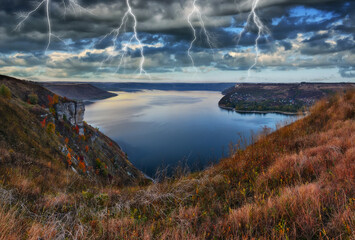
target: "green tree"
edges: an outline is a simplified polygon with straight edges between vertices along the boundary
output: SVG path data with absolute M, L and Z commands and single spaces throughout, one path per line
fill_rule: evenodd
M 0 86 L 0 96 L 5 98 L 10 99 L 12 94 L 11 93 L 10 89 L 6 86 L 3 84 Z

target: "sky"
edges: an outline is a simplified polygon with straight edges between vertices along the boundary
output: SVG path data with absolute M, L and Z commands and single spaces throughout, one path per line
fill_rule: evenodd
M 355 82 L 355 1 L 343 0 L 80 0 L 0 0 L 0 74 L 38 81 L 76 81 L 193 82 Z

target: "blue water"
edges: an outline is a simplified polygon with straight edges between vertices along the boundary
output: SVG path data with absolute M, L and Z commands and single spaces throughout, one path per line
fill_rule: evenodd
M 179 164 L 186 164 L 193 170 L 200 169 L 218 161 L 221 157 L 229 155 L 229 145 L 240 140 L 240 136 L 250 139 L 251 135 L 260 132 L 264 126 L 275 130 L 276 124 L 284 124 L 294 121 L 295 117 L 278 114 L 241 114 L 231 111 L 223 110 L 218 107 L 218 102 L 222 96 L 221 92 L 193 91 L 154 91 L 128 92 L 117 92 L 117 97 L 101 100 L 86 106 L 85 121 L 99 129 L 118 143 L 128 155 L 131 162 L 137 167 L 148 175 L 153 177 L 158 168 L 175 167 Z

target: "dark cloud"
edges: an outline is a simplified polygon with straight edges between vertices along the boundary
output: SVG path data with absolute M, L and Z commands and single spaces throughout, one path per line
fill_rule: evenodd
M 300 67 L 316 67 L 337 66 L 342 77 L 354 77 L 354 63 L 350 60 L 345 62 L 341 56 L 344 52 L 353 53 L 355 46 L 354 42 L 355 24 L 355 1 L 339 0 L 269 0 L 259 2 L 257 13 L 261 20 L 269 30 L 258 41 L 261 54 L 279 54 L 280 48 L 285 52 L 292 52 L 306 56 L 336 55 L 315 61 L 310 65 L 307 61 L 298 63 Z M 202 66 L 214 67 L 223 70 L 246 70 L 254 60 L 250 49 L 254 44 L 259 29 L 252 22 L 248 27 L 238 43 L 238 34 L 244 26 L 251 7 L 251 0 L 199 0 L 198 3 L 211 39 L 212 45 L 203 37 L 198 19 L 194 15 L 192 20 L 198 34 L 192 50 L 193 56 L 197 67 Z M 185 18 L 192 1 L 184 0 L 135 0 L 130 2 L 138 21 L 139 38 L 147 45 L 143 48 L 148 60 L 146 68 L 156 72 L 170 72 L 174 65 L 176 69 L 192 66 L 186 54 L 193 36 L 190 27 Z M 78 8 L 75 13 L 72 8 L 64 8 L 70 4 L 68 0 L 51 0 L 50 14 L 53 34 L 65 40 L 65 44 L 54 37 L 51 38 L 50 50 L 57 51 L 78 52 L 88 48 L 103 50 L 112 45 L 112 35 L 102 38 L 120 25 L 120 21 L 127 8 L 125 1 L 109 0 L 83 0 L 79 3 L 93 14 Z M 21 52 L 29 54 L 31 58 L 18 60 L 32 66 L 45 64 L 47 60 L 44 52 L 48 39 L 48 29 L 43 6 L 27 20 L 19 31 L 14 31 L 22 13 L 27 12 L 35 6 L 36 2 L 19 0 L 0 0 L 0 53 L 4 55 Z M 50 68 L 65 69 L 69 74 L 78 75 L 84 71 L 94 71 L 98 63 L 106 59 L 107 55 L 95 52 L 87 52 L 85 56 L 70 58 L 57 65 L 49 63 Z M 132 64 L 140 58 L 140 51 L 129 48 L 128 55 Z M 118 50 L 130 36 L 122 34 L 118 38 L 115 46 Z M 286 68 L 292 65 L 270 61 L 259 68 L 279 65 L 280 68 Z M 293 13 L 299 7 L 317 12 L 315 16 L 309 16 L 298 9 L 299 14 Z M 244 52 L 245 56 L 236 57 L 228 53 L 235 51 Z M 132 29 L 132 20 L 124 27 L 129 34 Z M 302 34 L 302 40 L 296 49 L 293 44 Z M 17 63 L 3 60 L 2 67 Z M 218 52 L 219 59 L 213 58 L 213 52 Z M 118 64 L 114 62 L 107 68 L 113 68 Z
M 339 73 L 340 73 L 342 77 L 347 78 L 355 78 L 355 66 L 350 66 L 348 67 L 343 67 L 339 69 Z
M 281 41 L 280 44 L 281 45 L 283 46 L 285 51 L 293 49 L 292 48 L 292 43 L 291 43 L 287 41 Z
M 355 49 L 355 43 L 353 39 L 349 37 L 348 38 L 340 39 L 336 41 L 327 42 L 328 39 L 320 38 L 322 39 L 312 40 L 308 40 L 307 39 L 306 44 L 303 45 L 301 49 L 301 53 L 307 55 L 314 55 L 330 53 L 334 53 L 338 52 L 347 51 Z

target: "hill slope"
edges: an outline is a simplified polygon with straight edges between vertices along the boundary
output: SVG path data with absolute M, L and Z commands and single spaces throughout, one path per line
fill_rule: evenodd
M 117 184 L 134 184 L 144 179 L 143 174 L 130 163 L 124 153 L 116 143 L 83 121 L 84 106 L 74 101 L 59 97 L 48 90 L 34 83 L 1 76 L 0 84 L 8 87 L 12 93 L 11 99 L 0 98 L 0 142 L 2 169 L 13 168 L 12 164 L 21 166 L 22 158 L 29 160 L 29 171 L 35 164 L 55 164 L 54 172 L 66 168 L 92 180 L 103 181 L 109 179 Z
M 76 100 L 90 100 L 107 98 L 115 96 L 117 96 L 117 94 L 112 93 L 105 91 L 90 84 L 84 83 L 41 83 L 41 85 L 53 92 L 61 96 Z
M 69 175 L 74 173 L 61 168 L 62 172 L 42 160 L 42 156 L 55 154 L 47 149 L 40 152 L 38 159 L 34 157 L 22 161 L 37 165 L 30 170 L 21 163 L 15 169 L 12 161 L 11 168 L 1 168 L 0 177 L 0 239 L 39 239 L 180 239 L 250 239 L 254 238 L 267 239 L 354 239 L 355 194 L 355 91 L 348 92 L 317 103 L 312 109 L 309 115 L 294 123 L 270 134 L 266 132 L 255 139 L 255 143 L 243 150 L 237 147 L 230 157 L 223 159 L 220 163 L 201 172 L 177 176 L 149 186 L 121 187 L 109 183 L 98 185 L 94 182 L 77 180 Z M 42 188 L 47 188 L 40 176 L 47 178 L 54 186 L 44 193 Z M 12 153 L 6 152 L 9 156 L 5 162 L 13 159 Z M 9 105 L 7 111 L 12 111 L 17 106 Z M 0 106 L 9 104 L 1 102 Z

